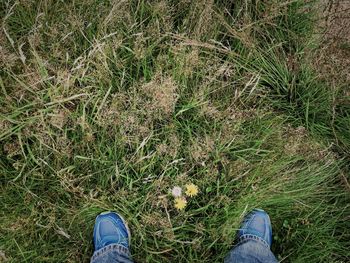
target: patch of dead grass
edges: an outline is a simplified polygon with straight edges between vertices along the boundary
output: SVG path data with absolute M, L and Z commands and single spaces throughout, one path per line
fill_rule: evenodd
M 7 40 L 3 30 L 0 30 L 0 67 L 3 68 L 11 68 L 15 66 L 19 61 L 19 57 L 18 56 L 15 52 L 11 51 L 7 45 Z
M 0 134 L 2 134 L 9 130 L 11 127 L 12 126 L 10 122 L 4 119 L 0 119 Z
M 193 9 L 192 9 L 187 22 L 190 26 L 194 26 L 193 30 L 193 34 L 194 38 L 199 39 L 200 39 L 205 36 L 210 35 L 210 33 L 216 31 L 212 29 L 216 26 L 213 18 L 214 14 L 214 1 L 212 0 L 206 0 L 204 1 L 200 1 L 196 2 Z
M 121 23 L 121 22 L 129 26 L 131 26 L 134 21 L 131 13 L 130 6 L 130 1 L 124 0 L 112 0 L 111 3 L 112 7 L 109 12 L 103 20 L 102 24 L 104 27 L 106 32 L 108 31 L 108 27 L 112 25 L 115 25 Z
M 159 156 L 169 156 L 173 159 L 176 157 L 179 151 L 181 144 L 181 142 L 176 134 L 171 134 L 167 139 L 167 141 L 157 145 L 156 150 Z
M 210 157 L 215 148 L 215 139 L 208 135 L 203 138 L 196 138 L 193 142 L 189 147 L 188 151 L 191 157 L 195 162 L 204 166 L 206 161 L 208 161 Z
M 48 122 L 53 126 L 59 129 L 62 129 L 67 122 L 68 120 L 69 113 L 67 110 L 63 109 L 57 109 L 52 113 L 48 114 L 49 120 Z
M 284 143 L 283 153 L 289 156 L 298 156 L 298 155 L 302 156 L 306 159 L 313 160 L 323 160 L 326 156 L 331 159 L 335 159 L 335 154 L 331 150 L 326 148 L 321 144 L 316 141 L 310 137 L 305 127 L 301 126 L 294 128 L 290 125 L 284 128 L 281 140 L 282 139 Z
M 180 74 L 185 76 L 187 77 L 191 77 L 195 71 L 201 67 L 204 63 L 201 58 L 200 56 L 200 52 L 199 48 L 195 47 L 188 47 L 179 43 L 181 44 L 176 44 L 170 47 L 172 49 L 170 49 L 176 60 L 179 65 L 178 68 Z
M 153 79 L 153 80 L 141 86 L 140 91 L 147 99 L 145 103 L 145 110 L 151 114 L 157 115 L 170 116 L 174 112 L 175 106 L 179 96 L 177 92 L 178 87 L 174 80 L 170 77 L 157 74 Z
M 11 158 L 17 155 L 21 154 L 21 148 L 20 144 L 18 140 L 13 140 L 13 141 L 5 143 L 3 146 L 3 149 L 7 155 L 8 158 Z
M 344 82 L 350 82 L 350 14 L 350 1 L 343 1 L 337 0 L 335 1 L 322 1 L 319 10 L 319 17 L 320 21 L 319 26 L 315 29 L 316 33 L 320 34 L 322 42 L 321 47 L 316 53 L 314 57 L 316 67 L 315 68 L 320 74 L 320 76 L 333 86 L 340 85 Z

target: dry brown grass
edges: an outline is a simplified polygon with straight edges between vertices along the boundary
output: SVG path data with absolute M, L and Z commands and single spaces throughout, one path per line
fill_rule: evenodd
M 146 101 L 145 110 L 150 113 L 153 114 L 169 115 L 174 112 L 176 102 L 178 98 L 177 87 L 176 83 L 172 79 L 171 77 L 165 77 L 159 74 L 156 74 L 152 81 L 145 84 L 141 86 L 140 91 L 148 100 Z
M 323 76 L 333 87 L 340 84 L 341 85 L 344 81 L 348 83 L 350 82 L 350 10 L 350 1 L 324 1 L 320 8 L 320 27 L 315 29 L 321 34 L 322 40 L 322 44 L 321 48 L 317 53 L 316 62 L 317 68 Z

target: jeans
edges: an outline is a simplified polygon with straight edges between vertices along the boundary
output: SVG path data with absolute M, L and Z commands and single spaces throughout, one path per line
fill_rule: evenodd
M 132 261 L 130 253 L 128 249 L 123 246 L 121 246 L 117 244 L 111 244 L 104 247 L 97 251 L 95 251 L 91 259 L 91 263 L 131 263 L 134 261 Z
M 271 251 L 268 245 L 262 242 L 254 237 L 249 237 L 239 241 L 241 242 L 231 250 L 226 257 L 224 261 L 226 263 L 276 263 L 278 262 L 274 255 Z
M 255 237 L 251 236 L 240 241 L 228 254 L 224 261 L 226 263 L 277 263 L 277 260 L 269 248 L 266 244 Z M 94 253 L 91 259 L 91 263 L 133 263 L 130 253 L 125 247 L 115 244 L 111 244 L 95 252 Z

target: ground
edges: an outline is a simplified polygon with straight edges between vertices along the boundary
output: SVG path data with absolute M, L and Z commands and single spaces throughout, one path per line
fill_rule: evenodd
M 350 258 L 350 175 L 348 167 L 350 154 L 350 113 L 349 66 L 350 42 L 348 3 L 341 1 L 252 1 L 186 1 L 142 1 L 84 0 L 80 1 L 28 0 L 7 0 L 0 3 L 1 20 L 0 47 L 0 204 L 0 262 L 88 262 L 93 251 L 92 230 L 96 214 L 106 210 L 119 211 L 128 222 L 132 233 L 131 252 L 136 262 L 222 262 L 226 254 L 235 243 L 235 234 L 244 215 L 255 207 L 263 208 L 270 214 L 274 231 L 272 250 L 281 262 L 348 262 Z M 176 186 L 183 187 L 192 183 L 199 187 L 199 195 L 187 197 L 187 205 L 182 211 L 175 208 L 171 190 Z

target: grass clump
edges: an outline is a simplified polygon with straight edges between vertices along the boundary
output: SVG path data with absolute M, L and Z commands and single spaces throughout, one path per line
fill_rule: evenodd
M 221 262 L 234 243 L 235 233 L 245 213 L 256 206 L 269 211 L 274 229 L 273 253 L 283 262 L 346 262 L 349 258 L 349 207 L 347 159 L 350 147 L 349 136 L 349 106 L 344 87 L 335 88 L 319 77 L 310 63 L 314 12 L 311 4 L 304 1 L 201 1 L 197 2 L 181 1 L 86 1 L 81 2 L 43 1 L 9 1 L 1 4 L 2 26 L 1 44 L 0 149 L 1 216 L 0 256 L 10 262 L 87 262 L 92 253 L 91 235 L 95 216 L 103 210 L 116 210 L 126 218 L 132 230 L 132 254 L 136 262 Z M 168 192 L 175 186 L 184 186 L 191 183 L 197 185 L 200 193 L 194 198 L 188 199 L 184 210 L 177 211 Z

